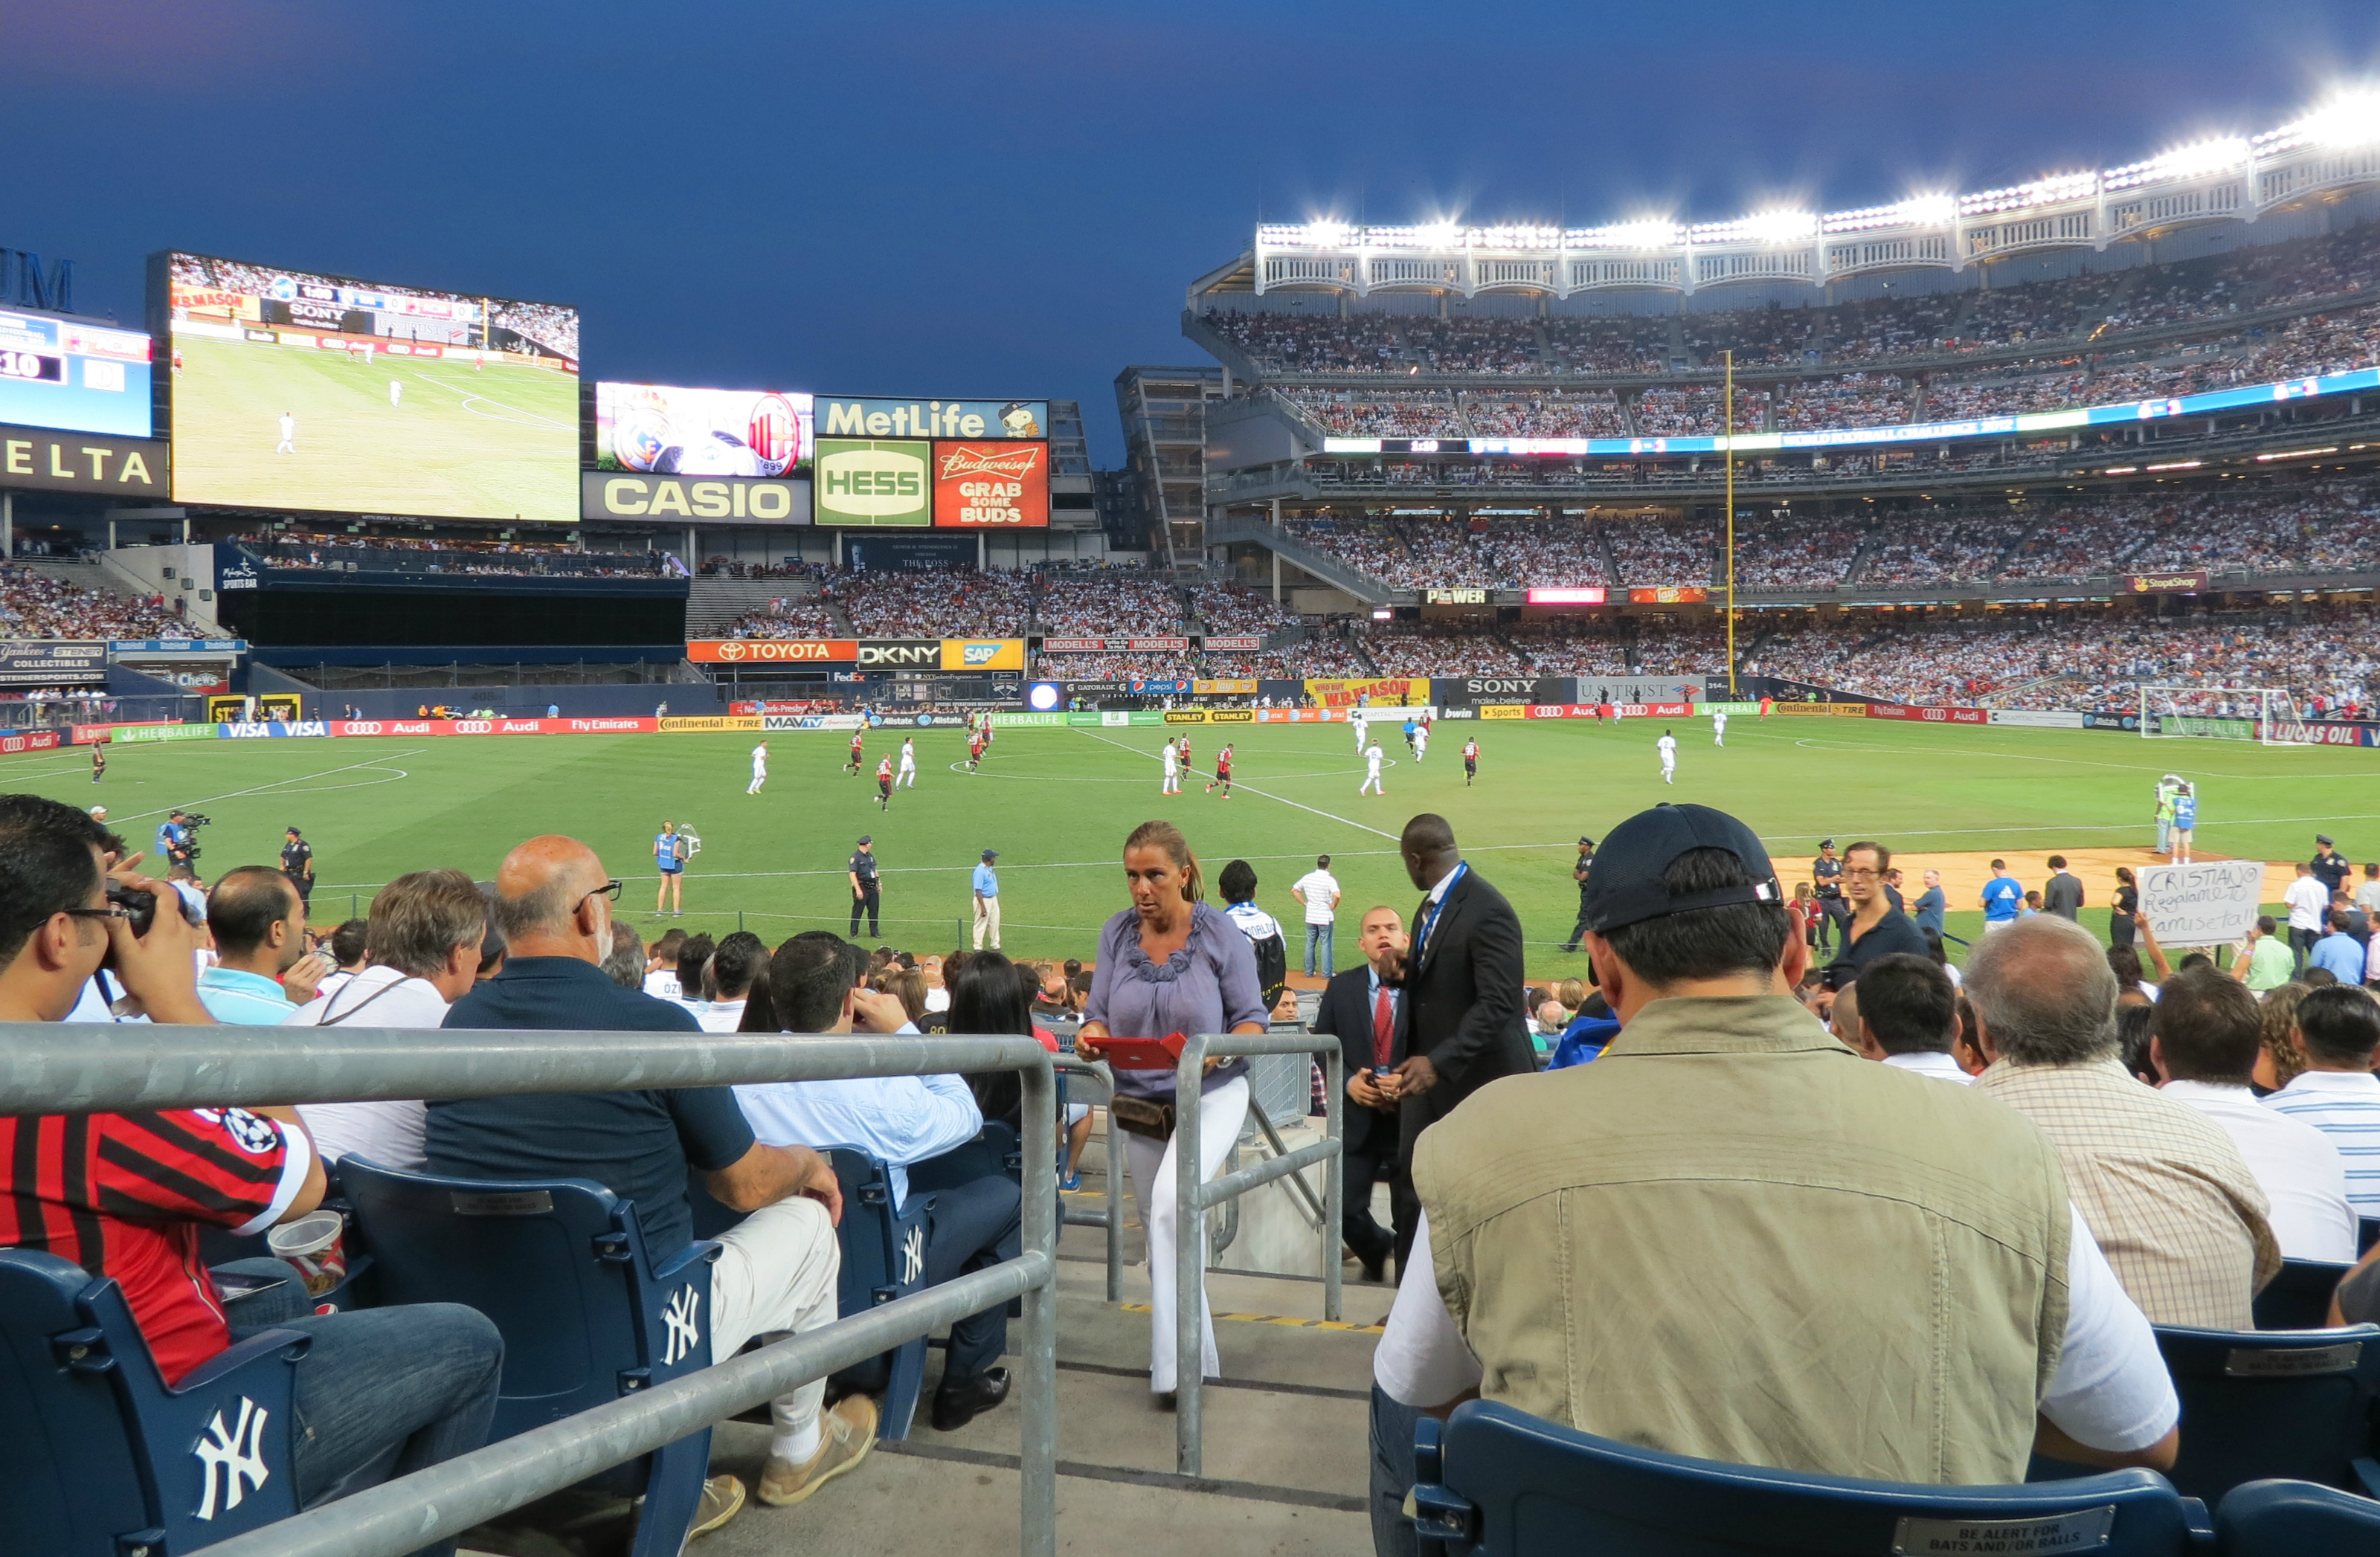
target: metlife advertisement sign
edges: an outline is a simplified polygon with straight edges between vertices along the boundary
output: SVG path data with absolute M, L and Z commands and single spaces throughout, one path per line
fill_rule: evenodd
M 821 397 L 815 402 L 816 431 L 820 438 L 964 440 L 986 439 L 1044 440 L 1049 437 L 1049 403 L 1039 400 L 913 400 L 870 397 Z

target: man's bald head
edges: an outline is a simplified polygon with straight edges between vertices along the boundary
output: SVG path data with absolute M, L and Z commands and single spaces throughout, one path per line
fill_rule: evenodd
M 2114 1056 L 2120 1041 L 2114 1019 L 2117 984 L 2103 946 L 2080 925 L 2054 914 L 2020 920 L 1982 938 L 1968 954 L 1963 985 L 1989 1053 L 2025 1065 L 2078 1066 Z
M 506 855 L 496 876 L 494 911 L 497 926 L 508 945 L 541 937 L 566 936 L 574 933 L 573 914 L 586 896 L 607 882 L 600 857 L 583 842 L 562 835 L 544 835 L 523 842 Z
M 1459 862 L 1460 857 L 1451 827 L 1444 817 L 1435 814 L 1420 814 L 1409 820 L 1400 839 L 1400 851 L 1415 886 L 1424 891 L 1434 887 Z
M 1852 1049 L 1864 1052 L 1860 1037 L 1860 1023 L 1857 1012 L 1858 985 L 1855 982 L 1842 984 L 1837 993 L 1829 1013 L 1829 1030 L 1838 1040 Z

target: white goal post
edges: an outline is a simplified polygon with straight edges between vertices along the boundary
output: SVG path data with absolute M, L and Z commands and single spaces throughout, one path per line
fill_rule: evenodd
M 2297 704 L 2288 688 L 2250 686 L 2143 684 L 2140 688 L 2139 730 L 2146 739 L 2196 738 L 2255 742 L 2266 745 L 2313 744 L 2314 739 L 2299 715 Z

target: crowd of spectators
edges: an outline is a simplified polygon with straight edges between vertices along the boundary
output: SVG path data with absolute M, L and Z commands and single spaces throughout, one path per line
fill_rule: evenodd
M 583 552 L 571 548 L 496 541 L 442 540 L 420 537 L 346 536 L 305 537 L 277 534 L 242 538 L 241 544 L 272 570 L 355 573 L 395 572 L 496 576 L 685 577 L 686 572 L 673 555 L 657 550 L 613 553 Z
M 1041 588 L 1035 599 L 1034 631 L 1045 635 L 1093 637 L 1142 635 L 1172 636 L 1184 633 L 1184 610 L 1180 593 L 1172 585 L 1133 570 L 1066 569 L 1041 573 Z
M 95 590 L 15 564 L 0 564 L 0 635 L 10 638 L 81 640 L 185 638 L 196 635 L 160 594 L 136 597 Z
M 1525 393 L 1464 390 L 1460 396 L 1460 412 L 1470 434 L 1476 437 L 1594 438 L 1627 436 L 1627 427 L 1616 394 L 1609 391 L 1553 391 Z
M 840 608 L 856 634 L 863 637 L 984 637 L 1020 638 L 1026 635 L 1034 600 L 1036 575 L 1029 572 L 978 570 L 969 567 L 894 572 L 846 570 L 828 575 L 820 584 L 823 596 Z
M 832 602 L 824 598 L 778 597 L 762 608 L 741 614 L 727 631 L 727 637 L 800 640 L 827 639 L 845 635 L 847 629 Z
M 1384 676 L 1528 675 L 1528 663 L 1495 634 L 1475 627 L 1430 622 L 1366 622 L 1364 636 L 1365 652 Z
M 1360 392 L 1298 388 L 1283 392 L 1289 400 L 1303 408 L 1331 434 L 1351 437 L 1416 438 L 1461 438 L 1466 436 L 1451 392 L 1413 391 L 1390 396 Z
M 1866 533 L 1864 526 L 1779 510 L 1755 521 L 1738 523 L 1734 581 L 1738 591 L 1793 589 L 1832 590 L 1840 585 Z M 1713 577 L 1723 582 L 1723 569 Z
M 1889 373 L 1853 372 L 1828 379 L 1799 380 L 1775 386 L 1770 393 L 1773 429 L 1790 430 L 1901 425 L 1910 421 L 1910 387 L 1900 376 Z
M 1859 571 L 1859 583 L 1877 585 L 1985 582 L 1997 575 L 2000 560 L 2030 528 L 2028 520 L 1975 516 L 1962 510 L 1924 510 L 1890 517 L 1878 525 Z
M 1267 635 L 1295 623 L 1297 616 L 1260 589 L 1231 585 L 1201 585 L 1190 590 L 1192 618 L 1202 633 L 1232 636 Z
M 1630 586 L 1696 586 L 1707 585 L 1714 575 L 1714 567 L 1719 549 L 1719 531 L 1707 521 L 1638 520 L 1607 526 L 1606 535 L 1620 576 L 1613 582 Z

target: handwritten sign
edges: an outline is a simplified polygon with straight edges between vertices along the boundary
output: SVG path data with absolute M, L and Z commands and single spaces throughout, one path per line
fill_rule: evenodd
M 2139 873 L 2141 907 L 2159 945 L 2171 947 L 2227 945 L 2243 938 L 2257 918 L 2265 867 L 2261 861 L 2235 860 L 2149 867 Z

